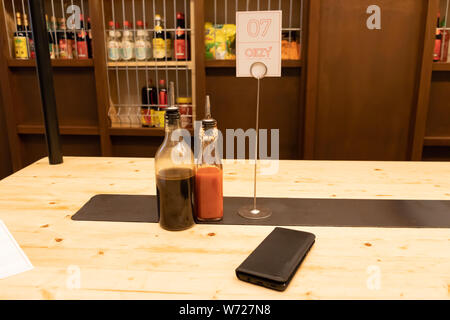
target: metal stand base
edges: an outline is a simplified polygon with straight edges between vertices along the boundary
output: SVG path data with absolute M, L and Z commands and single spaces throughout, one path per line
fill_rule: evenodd
M 255 209 L 253 205 L 248 205 L 240 208 L 239 207 L 238 214 L 241 216 L 248 219 L 255 219 L 255 220 L 268 218 L 272 215 L 272 211 L 269 209 L 264 207 L 260 207 Z

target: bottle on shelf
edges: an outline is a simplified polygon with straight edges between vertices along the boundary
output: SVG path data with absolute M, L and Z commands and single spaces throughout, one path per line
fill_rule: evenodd
M 145 26 L 145 37 L 147 49 L 147 55 L 148 59 L 152 59 L 153 57 L 152 38 L 151 40 L 150 32 L 148 29 L 148 24 L 146 21 Z
M 83 14 L 80 14 L 80 30 L 77 31 L 76 36 L 76 43 L 75 41 L 77 51 L 77 55 L 78 59 L 87 59 L 89 58 L 88 45 L 88 37 L 84 24 L 84 18 Z
M 155 127 L 159 128 L 164 126 L 164 122 L 165 110 L 167 109 L 168 105 L 168 95 L 166 85 L 166 83 L 164 79 L 160 79 L 159 81 L 158 94 L 158 109 L 153 112 L 154 114 L 152 118 L 152 123 L 153 123 Z
M 58 39 L 59 53 L 59 58 L 62 59 L 73 59 L 72 44 L 72 42 L 70 38 L 70 35 L 66 27 L 66 23 L 64 18 L 60 18 L 59 21 Z
M 108 117 L 110 121 L 110 124 L 111 128 L 117 128 L 121 127 L 121 122 L 120 117 L 119 117 L 117 108 L 116 108 L 110 98 L 110 102 L 108 112 Z
M 184 230 L 189 228 L 194 225 L 194 174 L 195 170 L 193 154 L 188 144 L 184 141 L 183 137 L 176 137 L 173 135 L 180 127 L 180 115 L 177 107 L 168 107 L 165 116 L 165 137 L 155 156 L 155 167 L 157 198 L 157 206 L 160 226 L 166 230 L 175 231 Z
M 176 106 L 175 93 L 175 91 L 174 82 L 172 81 L 169 82 L 168 100 L 168 105 L 171 106 Z M 180 115 L 180 119 L 182 119 L 181 118 L 181 114 Z M 180 120 L 180 125 L 181 123 L 181 121 L 182 120 Z
M 181 127 L 184 128 L 192 128 L 192 98 L 190 97 L 178 97 L 177 100 L 177 104 L 180 112 L 181 120 Z
M 136 60 L 140 61 L 144 61 L 151 58 L 151 54 L 152 52 L 151 48 L 151 44 L 148 38 L 148 32 L 144 29 L 144 25 L 142 21 L 138 20 L 136 23 L 137 30 L 136 32 L 135 51 Z
M 200 141 L 200 150 L 196 165 L 195 184 L 195 196 L 196 218 L 200 221 L 215 221 L 223 219 L 223 171 L 219 146 L 219 135 L 217 127 L 217 121 L 211 117 L 210 108 L 210 101 L 209 96 L 206 96 L 206 117 L 202 120 L 202 124 L 199 135 Z
M 56 58 L 55 53 L 55 42 L 54 35 L 52 32 L 50 21 L 48 20 L 48 16 L 49 15 L 45 14 L 46 27 L 47 29 L 49 41 L 49 54 L 51 59 L 55 59 Z
M 119 120 L 119 123 L 120 127 L 127 128 L 133 127 L 132 126 L 132 118 L 131 116 L 133 107 L 129 106 L 118 106 L 117 109 L 117 116 Z
M 29 56 L 31 59 L 35 59 L 36 55 L 35 54 L 35 48 L 34 41 L 31 29 L 29 26 L 28 19 L 26 14 L 24 14 L 24 28 L 28 38 L 28 46 Z
M 189 54 L 189 40 L 185 30 L 185 18 L 183 12 L 178 12 L 176 16 L 177 19 L 176 26 L 174 45 L 175 57 L 176 60 L 188 60 Z
M 92 35 L 91 24 L 90 17 L 88 17 L 87 20 L 87 37 L 88 53 L 88 57 L 91 58 L 93 57 L 92 50 Z
M 154 37 L 152 41 L 153 49 L 153 55 L 154 59 L 159 60 L 170 60 L 172 55 L 171 44 L 171 39 L 170 32 L 166 32 L 163 28 L 161 16 L 158 14 L 156 14 L 154 19 L 155 23 L 154 32 Z
M 14 44 L 15 58 L 18 59 L 27 59 L 29 58 L 28 49 L 28 39 L 23 27 L 20 12 L 16 12 L 16 30 L 13 36 Z
M 57 28 L 58 30 L 58 25 L 57 20 L 55 16 L 51 16 L 50 21 L 50 29 L 52 34 L 52 38 L 54 42 L 54 47 L 55 57 L 56 59 L 60 58 L 59 49 L 59 45 L 58 36 L 59 34 Z
M 120 48 L 121 42 L 122 34 L 120 30 L 120 24 L 119 22 L 115 22 L 115 36 L 117 40 L 119 43 L 119 50 Z M 120 54 L 120 50 L 119 51 L 119 56 Z
M 433 61 L 435 62 L 439 62 L 441 59 L 441 54 L 442 34 L 440 28 L 440 13 L 438 13 L 437 22 L 437 26 L 435 36 L 435 43 L 433 55 Z
M 166 51 L 166 54 L 167 60 L 172 60 L 172 56 L 173 52 L 172 47 L 172 36 L 170 31 L 164 30 L 165 37 L 166 41 L 165 39 L 166 46 L 165 44 Z
M 119 40 L 118 35 L 120 36 L 120 32 L 115 30 L 117 30 L 115 23 L 113 22 L 115 21 L 109 21 L 109 27 L 110 29 L 108 33 L 107 44 L 107 48 L 108 60 L 113 61 L 118 61 L 120 58 L 120 44 Z
M 126 19 L 123 23 L 123 29 L 121 45 L 120 44 L 121 59 L 124 61 L 129 61 L 133 59 L 134 57 L 134 52 L 135 50 L 134 45 L 133 34 L 131 30 L 130 29 L 130 24 Z
M 285 31 L 283 32 L 282 33 L 282 43 L 281 54 L 282 60 L 296 60 L 300 59 L 300 44 L 297 40 L 297 33 L 295 32 Z
M 150 78 L 150 83 L 146 86 L 143 87 L 141 92 L 142 96 L 142 102 L 143 106 L 141 108 L 141 123 L 143 127 L 153 127 L 155 126 L 152 120 L 154 113 L 158 110 L 157 105 L 157 95 L 156 88 L 152 85 L 152 81 Z
M 450 61 L 450 52 L 449 48 L 450 44 L 450 30 L 447 26 L 446 28 L 447 22 L 446 23 L 447 16 L 441 23 L 440 28 L 441 26 L 442 33 L 441 31 L 442 36 L 441 49 L 441 57 L 440 61 L 445 63 L 449 63 Z
M 141 107 L 137 106 L 132 106 L 127 109 L 129 109 L 129 113 L 130 127 L 135 128 L 140 128 L 142 127 L 141 118 Z
M 67 26 L 67 21 L 65 21 L 66 26 L 67 44 L 68 48 L 70 45 L 71 49 L 71 53 L 72 55 L 71 59 L 78 59 L 78 52 L 76 39 L 77 35 L 75 23 L 69 28 L 68 24 Z

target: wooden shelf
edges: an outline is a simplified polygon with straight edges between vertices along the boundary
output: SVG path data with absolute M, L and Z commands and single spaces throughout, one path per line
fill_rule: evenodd
M 116 128 L 109 128 L 109 134 L 112 136 L 160 136 L 164 136 L 164 128 L 125 128 L 120 127 Z
M 92 59 L 52 59 L 51 62 L 53 67 L 91 67 L 94 65 Z M 9 67 L 35 67 L 36 63 L 35 59 L 20 60 L 18 59 L 8 59 L 7 62 Z
M 112 68 L 119 67 L 121 68 L 126 67 L 138 68 L 149 67 L 162 67 L 160 68 L 169 67 L 173 67 L 171 68 L 179 67 L 183 67 L 188 69 L 192 69 L 194 64 L 190 61 L 174 61 L 170 60 L 172 61 L 128 61 L 108 62 L 107 64 L 108 68 Z
M 450 146 L 450 136 L 447 137 L 443 136 L 439 137 L 433 136 L 429 136 L 424 138 L 424 145 L 427 146 Z
M 302 64 L 302 60 L 282 60 L 282 67 L 291 68 L 295 68 L 302 67 L 303 63 Z
M 236 61 L 234 60 L 206 60 L 204 65 L 208 68 L 235 68 L 236 66 Z M 282 60 L 282 67 L 287 68 L 295 68 L 302 67 L 302 60 Z
M 112 136 L 159 136 L 163 137 L 165 134 L 164 128 L 122 128 L 118 127 L 116 128 L 109 128 L 109 134 Z M 187 129 L 190 131 L 191 135 L 195 134 L 194 133 L 193 129 Z
M 96 126 L 66 126 L 62 125 L 60 128 L 60 135 L 86 135 L 90 136 L 95 135 L 100 135 L 99 128 Z M 45 134 L 45 129 L 43 125 L 33 124 L 17 124 L 17 130 L 19 134 Z
M 210 68 L 215 68 L 232 67 L 236 67 L 236 61 L 234 60 L 206 60 L 205 63 L 205 67 Z
M 450 63 L 442 63 L 437 62 L 433 63 L 433 71 L 450 71 Z

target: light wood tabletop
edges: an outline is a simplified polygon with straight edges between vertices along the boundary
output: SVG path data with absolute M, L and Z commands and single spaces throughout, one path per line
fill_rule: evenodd
M 43 159 L 5 179 L 0 182 L 0 216 L 34 266 L 33 270 L 0 280 L 0 299 L 271 299 L 450 299 L 450 229 L 404 228 L 288 227 L 315 233 L 316 242 L 285 292 L 278 292 L 239 281 L 235 275 L 235 269 L 272 230 L 271 226 L 201 225 L 182 232 L 168 232 L 151 223 L 88 222 L 71 220 L 71 216 L 93 196 L 100 193 L 123 194 L 155 194 L 154 159 L 65 157 L 62 165 L 50 166 L 47 159 Z M 268 197 L 354 198 L 374 199 L 431 199 L 450 200 L 450 163 L 412 162 L 292 161 L 280 161 L 278 175 L 258 176 L 258 195 Z M 252 196 L 252 163 L 226 163 L 224 165 L 224 195 L 229 196 Z

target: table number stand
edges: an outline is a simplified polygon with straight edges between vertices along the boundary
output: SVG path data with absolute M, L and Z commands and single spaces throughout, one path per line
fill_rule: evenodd
M 259 115 L 260 93 L 260 80 L 264 78 L 267 73 L 267 67 L 264 63 L 260 62 L 254 62 L 250 68 L 250 72 L 253 78 L 257 79 L 257 89 L 256 112 L 256 135 L 255 152 L 254 175 L 254 194 L 253 205 L 249 205 L 239 208 L 238 213 L 242 217 L 250 219 L 262 219 L 270 217 L 272 212 L 269 208 L 257 206 L 256 196 L 257 176 L 258 147 L 259 141 Z

